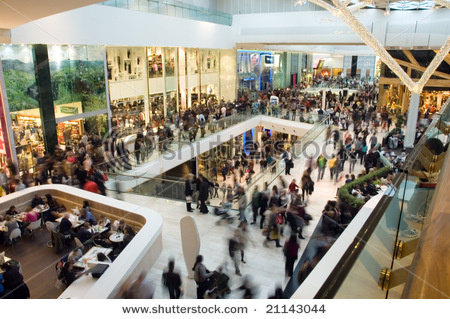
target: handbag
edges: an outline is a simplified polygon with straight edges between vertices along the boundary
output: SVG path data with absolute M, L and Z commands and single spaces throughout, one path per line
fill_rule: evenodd
M 56 279 L 55 286 L 56 289 L 60 289 L 63 285 L 63 281 L 60 279 Z
M 275 223 L 280 225 L 283 224 L 283 218 L 281 214 L 279 212 L 276 216 L 275 221 Z
M 186 203 L 192 203 L 192 196 L 186 196 Z

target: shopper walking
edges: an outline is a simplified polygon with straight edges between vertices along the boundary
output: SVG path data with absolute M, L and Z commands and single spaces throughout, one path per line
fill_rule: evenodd
M 285 261 L 285 268 L 286 276 L 292 277 L 291 276 L 293 275 L 293 271 L 295 260 L 299 259 L 298 258 L 298 251 L 300 247 L 300 246 L 297 241 L 297 238 L 295 234 L 292 234 L 289 239 L 285 243 L 283 248 L 283 252 L 286 260 Z
M 163 283 L 167 288 L 169 292 L 170 298 L 171 299 L 179 299 L 181 295 L 181 288 L 182 284 L 181 277 L 179 274 L 174 271 L 175 262 L 173 260 L 169 261 L 168 268 L 167 272 L 163 273 Z

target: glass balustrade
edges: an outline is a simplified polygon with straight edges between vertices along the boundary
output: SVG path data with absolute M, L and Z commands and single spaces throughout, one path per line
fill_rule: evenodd
M 318 298 L 401 298 L 402 294 L 419 239 L 422 234 L 435 188 L 440 179 L 440 170 L 446 158 L 446 146 L 448 142 L 448 129 L 450 122 L 450 109 L 448 101 L 428 128 L 407 158 L 405 163 L 398 172 L 396 178 L 386 191 L 355 239 L 342 257 L 336 259 L 336 266 L 316 296 Z
M 217 11 L 192 5 L 183 2 L 172 0 L 163 0 L 165 1 L 157 0 L 108 0 L 99 4 L 103 5 L 126 9 L 145 12 L 160 14 L 182 18 L 194 20 L 202 21 L 231 26 L 232 24 L 232 15 L 227 13 Z
M 152 196 L 185 201 L 184 188 L 185 186 L 184 179 L 173 177 L 149 177 L 144 174 L 129 174 L 116 171 L 107 173 L 110 183 L 115 183 L 115 189 L 121 189 L 118 185 L 122 182 L 126 182 L 128 192 L 146 196 Z M 269 185 L 273 182 L 284 172 L 284 168 L 280 163 L 281 158 L 278 157 L 264 169 L 253 176 L 251 182 L 246 184 L 245 188 L 249 207 L 251 203 L 251 196 L 256 186 L 261 190 L 265 184 Z M 325 117 L 302 137 L 294 142 L 291 146 L 292 153 L 294 159 L 299 157 L 314 140 L 325 130 L 328 125 L 328 117 Z M 252 114 L 237 114 L 225 118 L 218 122 L 218 127 L 224 129 L 242 122 L 250 118 Z M 218 192 L 220 200 L 209 203 L 213 206 L 219 206 L 224 193 L 221 187 Z M 234 203 L 232 208 L 237 209 L 237 203 Z

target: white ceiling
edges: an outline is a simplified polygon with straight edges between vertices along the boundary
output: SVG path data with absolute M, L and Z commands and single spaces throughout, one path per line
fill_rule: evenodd
M 21 25 L 47 16 L 97 3 L 102 2 L 101 0 L 0 0 L 0 29 L 11 29 Z

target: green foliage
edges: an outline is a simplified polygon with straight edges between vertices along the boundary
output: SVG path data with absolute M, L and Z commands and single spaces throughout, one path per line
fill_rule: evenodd
M 95 61 L 70 61 L 71 63 L 64 63 L 61 68 L 52 72 L 52 87 L 54 102 L 57 105 L 81 101 L 83 106 L 83 112 L 88 112 L 107 108 L 106 97 L 106 91 L 104 77 L 104 71 L 103 64 Z
M 338 196 L 341 200 L 345 202 L 352 207 L 357 208 L 362 207 L 365 203 L 365 201 L 357 198 L 350 193 L 350 189 L 351 191 L 355 185 L 362 185 L 369 180 L 374 178 L 378 178 L 387 175 L 391 167 L 386 166 L 354 180 L 354 181 L 346 184 L 339 189 Z
M 400 114 L 396 116 L 398 117 L 397 118 L 395 126 L 396 126 L 396 129 L 401 130 L 402 126 L 404 122 L 404 116 Z
M 21 70 L 4 70 L 4 75 L 8 101 L 10 112 L 13 112 L 22 110 L 31 109 L 39 107 L 39 104 L 37 99 L 33 97 L 33 90 L 36 86 L 35 76 L 34 75 Z

